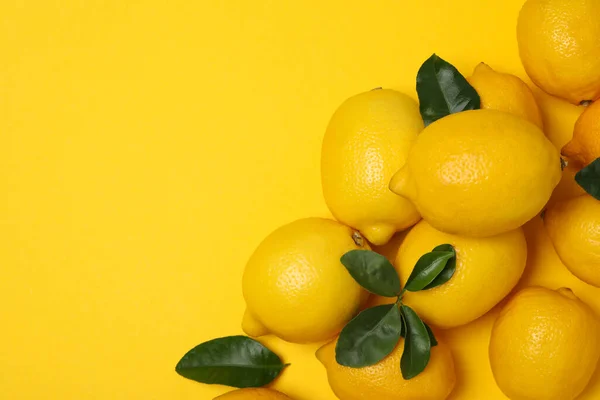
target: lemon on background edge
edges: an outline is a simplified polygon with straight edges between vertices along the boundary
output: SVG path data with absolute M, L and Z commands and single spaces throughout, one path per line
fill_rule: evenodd
M 600 0 L 579 0 L 575 1 L 553 0 L 527 0 L 523 6 L 518 18 L 517 35 L 520 57 L 526 72 L 535 84 L 548 93 L 565 99 L 575 104 L 579 104 L 583 101 L 594 100 L 600 97 L 600 22 Z
M 556 203 L 547 209 L 544 218 L 546 229 L 557 253 L 563 263 L 576 277 L 593 286 L 600 287 L 600 201 L 587 194 L 585 194 Z
M 576 122 L 573 132 L 573 137 L 562 149 L 562 154 L 567 157 L 570 161 L 577 163 L 580 167 L 584 167 L 600 156 L 600 101 L 596 101 L 585 109 Z
M 232 391 L 217 397 L 213 400 L 292 400 L 291 398 L 284 394 L 275 390 L 266 388 L 246 388 Z
M 406 292 L 403 297 L 403 302 L 415 310 L 420 317 L 429 324 L 442 328 L 450 328 L 466 324 L 484 315 L 510 293 L 521 277 L 526 266 L 527 252 L 527 245 L 524 234 L 521 228 L 498 235 L 485 238 L 472 238 L 443 233 L 432 227 L 425 221 L 421 221 L 408 233 L 401 246 L 394 264 L 404 286 L 420 257 L 442 244 L 451 244 L 456 250 L 456 269 L 451 279 L 442 285 L 430 289 L 417 292 Z
M 393 176 L 390 186 L 392 191 L 413 201 L 423 218 L 438 230 L 459 235 L 481 237 L 490 236 L 516 229 L 539 213 L 544 207 L 561 178 L 561 166 L 559 153 L 538 127 L 523 119 L 507 113 L 494 110 L 474 110 L 452 114 L 433 123 L 421 132 L 411 150 L 406 164 Z
M 380 362 L 374 365 L 361 368 L 352 368 L 340 365 L 335 360 L 335 340 L 321 347 L 317 352 L 317 357 L 326 369 L 329 383 L 333 391 L 340 400 L 410 400 L 414 399 L 425 400 L 445 400 L 453 390 L 456 380 L 454 364 L 450 350 L 442 341 L 438 339 L 438 345 L 431 348 L 431 357 L 427 366 L 423 372 L 410 380 L 405 380 L 402 376 L 400 368 L 400 362 L 404 349 L 404 338 L 400 340 L 394 351 Z
M 348 227 L 332 220 L 317 218 L 306 218 L 282 226 L 266 237 L 249 259 L 244 272 L 242 282 L 243 293 L 247 307 L 242 324 L 243 329 L 249 336 L 258 336 L 271 333 L 289 342 L 304 343 L 328 340 L 335 336 L 356 313 L 368 297 L 368 293 L 358 285 L 340 261 L 342 255 L 353 249 L 369 249 L 368 245 L 359 233 Z
M 591 309 L 576 297 L 570 289 L 562 288 L 555 291 L 540 287 L 529 287 L 515 294 L 502 310 L 492 329 L 489 351 L 490 361 L 494 377 L 500 389 L 512 400 L 571 400 L 577 397 L 587 385 L 596 368 L 600 355 L 600 332 L 597 318 Z
M 575 105 L 565 100 L 548 94 L 536 86 L 532 90 L 542 113 L 544 128 L 544 133 L 559 151 L 564 145 L 570 141 L 573 136 L 573 128 L 577 120 L 586 107 L 579 105 Z
M 324 137 L 322 148 L 321 168 L 322 184 L 324 197 L 331 212 L 341 222 L 357 229 L 373 244 L 380 245 L 386 244 L 395 232 L 405 230 L 421 218 L 412 203 L 391 193 L 388 186 L 392 176 L 405 162 L 410 148 L 424 125 L 416 102 L 408 96 L 394 90 L 376 89 L 349 98 L 340 106 L 331 119 Z
M 494 70 L 488 65 L 482 62 L 476 66 L 471 77 L 468 78 L 468 82 L 472 85 L 480 96 L 481 104 L 481 108 L 486 109 L 493 109 L 510 113 L 523 118 L 535 124 L 542 130 L 543 126 L 542 114 L 532 91 L 526 83 L 516 76 L 511 74 L 498 72 Z

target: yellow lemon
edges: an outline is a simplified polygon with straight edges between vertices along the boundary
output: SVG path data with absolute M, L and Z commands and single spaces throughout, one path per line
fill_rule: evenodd
M 480 63 L 474 70 L 473 74 L 468 80 L 471 85 L 475 88 L 481 99 L 481 108 L 486 109 L 493 109 L 510 113 L 528 120 L 543 130 L 543 125 L 542 114 L 531 89 L 521 79 L 514 75 L 510 74 L 497 72 L 485 63 Z
M 336 219 L 359 230 L 370 242 L 379 245 L 385 244 L 395 232 L 403 230 L 417 222 L 420 217 L 414 206 L 408 201 L 395 195 L 389 191 L 388 185 L 392 176 L 405 162 L 410 148 L 423 127 L 423 123 L 417 103 L 408 96 L 393 90 L 376 89 L 350 98 L 344 102 L 334 114 L 329 124 L 323 141 L 321 166 L 324 197 L 329 208 Z
M 575 176 L 578 171 L 579 170 L 570 164 L 564 168 L 561 179 L 554 191 L 546 207 L 549 208 L 561 201 L 582 195 L 586 193 L 584 189 L 575 181 Z
M 360 368 L 351 368 L 339 365 L 335 359 L 335 341 L 325 345 L 317 351 L 317 357 L 326 369 L 330 386 L 337 397 L 341 400 L 437 400 L 443 400 L 447 398 L 454 388 L 456 379 L 453 360 L 450 350 L 442 341 L 438 340 L 438 345 L 431 349 L 431 358 L 425 370 L 420 374 L 409 380 L 404 380 L 400 370 L 400 361 L 404 350 L 404 339 L 401 339 L 394 351 L 379 363 L 371 366 Z
M 403 168 L 395 174 L 390 184 L 392 191 L 413 201 L 422 216 L 434 227 L 445 232 L 477 237 L 490 236 L 516 229 L 539 213 L 549 199 L 561 176 L 560 157 L 558 152 L 538 127 L 523 119 L 497 110 L 474 110 L 449 115 L 428 126 L 418 137 Z
M 545 225 L 549 236 L 561 260 L 570 271 L 581 280 L 596 287 L 600 287 L 600 201 L 588 195 L 584 195 L 561 201 L 548 208 L 544 216 Z
M 356 313 L 368 297 L 368 293 L 357 284 L 339 260 L 342 255 L 353 249 L 369 249 L 368 245 L 359 233 L 348 227 L 332 220 L 316 218 L 297 220 L 274 231 L 259 245 L 247 263 L 242 280 L 243 293 L 247 306 L 242 325 L 243 330 L 250 336 L 259 336 L 270 333 L 290 342 L 301 343 L 314 342 L 332 339 Z
M 572 140 L 562 148 L 562 154 L 566 156 L 569 160 L 575 162 L 581 167 L 586 166 L 600 156 L 600 140 L 597 139 L 600 137 L 600 101 L 597 101 L 585 109 L 577 121 L 574 128 Z
M 280 392 L 270 389 L 264 388 L 249 388 L 245 389 L 241 389 L 232 391 L 225 394 L 214 399 L 215 400 L 291 400 L 291 398 L 285 395 Z
M 403 286 L 406 282 L 419 258 L 440 244 L 451 244 L 456 250 L 456 269 L 451 279 L 446 283 L 431 289 L 415 292 L 405 292 L 403 302 L 413 308 L 422 319 L 431 324 L 443 328 L 449 328 L 466 324 L 482 316 L 509 294 L 519 280 L 525 268 L 527 255 L 527 246 L 524 234 L 521 228 L 491 237 L 481 238 L 472 238 L 443 233 L 432 227 L 425 221 L 420 221 L 407 235 L 400 248 L 395 264 L 400 276 Z
M 575 104 L 585 101 L 597 99 L 600 95 L 600 0 L 527 0 L 521 10 L 518 20 L 517 36 L 521 60 L 532 81 L 547 93 L 563 98 Z
M 586 107 L 579 105 L 575 105 L 564 100 L 553 96 L 546 93 L 538 88 L 532 88 L 538 104 L 541 108 L 544 125 L 544 133 L 559 151 L 573 137 L 573 128 L 577 120 Z
M 539 287 L 529 287 L 515 294 L 501 312 L 493 327 L 489 348 L 489 354 L 492 371 L 499 388 L 512 400 L 571 400 L 577 397 L 587 385 L 595 369 L 600 356 L 599 327 L 596 317 L 589 307 L 579 300 L 570 289 L 562 288 L 555 291 Z

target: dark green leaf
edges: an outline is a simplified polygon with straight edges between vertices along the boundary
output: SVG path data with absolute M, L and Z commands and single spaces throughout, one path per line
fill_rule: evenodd
M 254 387 L 260 387 L 268 384 L 274 380 L 285 367 L 278 356 L 259 342 L 253 339 L 243 336 L 232 336 L 212 340 L 199 345 L 186 353 L 176 366 L 176 372 L 186 378 L 203 383 L 226 385 L 239 388 Z
M 585 191 L 596 199 L 600 200 L 600 158 L 598 158 L 581 170 L 575 175 L 575 180 Z
M 452 277 L 455 271 L 456 267 L 456 255 L 455 250 L 453 246 L 449 244 L 443 244 L 434 248 L 433 251 L 449 251 L 453 252 L 454 256 L 448 259 L 444 268 L 434 279 L 431 283 L 424 287 L 422 290 L 428 290 L 441 285 L 449 281 Z
M 396 303 L 387 305 L 382 305 L 367 309 L 362 312 L 345 326 L 340 335 L 336 347 L 336 361 L 341 365 L 358 368 L 376 364 L 393 351 L 399 341 L 402 328 L 402 321 L 400 311 Z
M 415 312 L 408 306 L 402 304 L 402 313 L 406 321 L 407 333 L 405 338 L 404 351 L 401 360 L 401 370 L 403 378 L 408 380 L 420 374 L 426 367 L 430 359 L 431 345 L 430 338 L 427 329 L 424 324 Z
M 426 126 L 437 120 L 450 114 L 468 110 L 480 109 L 480 97 L 476 91 L 459 72 L 456 68 L 435 54 L 433 54 L 429 59 L 424 62 L 418 72 L 417 79 L 417 91 L 419 99 L 421 115 Z
M 405 318 L 402 312 L 401 313 L 402 326 L 401 333 L 401 337 L 405 338 L 407 333 L 406 319 Z
M 397 273 L 393 265 L 383 256 L 375 252 L 368 250 L 352 250 L 341 256 L 341 261 L 355 280 L 363 287 L 370 292 L 381 296 L 390 297 L 394 297 L 398 296 L 401 290 L 401 284 Z
M 449 260 L 455 256 L 455 253 L 453 247 L 449 245 L 452 250 L 437 250 L 440 246 L 436 247 L 433 251 L 425 254 L 418 260 L 405 285 L 405 290 L 414 292 L 417 291 L 422 290 L 432 283 L 442 272 L 445 268 Z
M 431 347 L 433 347 L 437 346 L 438 343 L 430 327 L 424 322 L 423 323 L 428 333 L 430 339 Z

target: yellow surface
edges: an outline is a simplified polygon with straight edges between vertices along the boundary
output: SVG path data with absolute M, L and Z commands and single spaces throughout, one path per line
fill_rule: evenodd
M 196 344 L 215 337 L 239 333 L 244 307 L 240 281 L 245 261 L 264 236 L 282 224 L 301 217 L 329 215 L 322 197 L 319 168 L 321 140 L 331 113 L 348 96 L 380 86 L 402 90 L 414 96 L 415 75 L 421 63 L 435 51 L 467 74 L 482 60 L 495 69 L 525 77 L 518 56 L 515 34 L 517 16 L 522 0 L 436 1 L 254 1 L 47 0 L 41 1 L 1 0 L 0 8 L 0 250 L 0 399 L 158 399 L 210 399 L 228 389 L 201 385 L 178 377 L 173 370 L 181 355 Z M 505 399 L 493 383 L 486 352 L 493 314 L 468 326 L 444 333 L 457 361 L 458 385 L 450 400 Z M 312 354 L 319 344 L 299 346 L 268 338 L 266 342 L 292 364 L 275 386 L 298 400 L 334 400 L 321 365 Z M 556 287 L 566 284 L 600 313 L 600 292 L 576 280 L 559 262 L 537 220 L 527 227 L 530 253 L 524 280 Z M 597 399 L 600 394 L 599 375 L 582 399 Z M 571 132 L 550 129 L 555 141 L 566 142 Z M 545 123 L 558 117 L 545 108 Z

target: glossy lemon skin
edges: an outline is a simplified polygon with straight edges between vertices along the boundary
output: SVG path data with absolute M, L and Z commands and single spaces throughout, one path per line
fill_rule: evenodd
M 406 292 L 402 300 L 415 310 L 419 316 L 429 324 L 442 328 L 450 328 L 466 324 L 484 315 L 510 293 L 521 277 L 525 268 L 527 256 L 527 246 L 524 234 L 521 228 L 491 237 L 481 238 L 472 238 L 444 233 L 435 229 L 425 221 L 421 221 L 408 233 L 401 246 L 394 264 L 398 271 L 403 285 L 405 284 L 419 258 L 440 244 L 451 244 L 456 252 L 456 269 L 451 279 L 444 284 L 434 288 L 417 292 Z
M 544 217 L 546 229 L 557 253 L 565 266 L 578 278 L 593 286 L 600 287 L 600 201 L 587 194 L 579 196 L 558 202 L 547 210 Z
M 391 193 L 388 187 L 392 175 L 405 163 L 408 153 L 418 134 L 424 128 L 417 103 L 411 98 L 397 91 L 385 89 L 376 89 L 352 97 L 345 101 L 334 114 L 328 126 L 322 145 L 321 171 L 323 192 L 327 205 L 336 219 L 359 230 L 372 244 L 381 245 L 386 244 L 395 232 L 405 230 L 421 218 L 412 203 Z
M 571 400 L 576 398 L 587 385 L 595 370 L 600 354 L 600 332 L 597 318 L 588 306 L 579 300 L 570 289 L 563 288 L 556 291 L 540 287 L 529 287 L 515 294 L 502 310 L 492 329 L 489 351 L 490 363 L 496 382 L 505 395 L 512 400 Z
M 567 100 L 575 104 L 600 97 L 600 0 L 527 0 L 523 6 L 518 19 L 517 35 L 520 57 L 524 67 L 532 81 L 547 93 Z
M 391 190 L 413 202 L 425 220 L 438 230 L 461 235 L 479 237 L 491 236 L 516 229 L 535 216 L 542 210 L 561 178 L 561 166 L 559 153 L 538 127 L 524 119 L 496 110 L 475 110 L 452 114 L 429 125 L 418 137 L 403 168 L 396 173 L 390 183 Z
M 318 350 L 317 357 L 326 368 L 329 383 L 336 396 L 341 400 L 440 400 L 446 399 L 452 391 L 456 382 L 456 378 L 453 359 L 449 347 L 440 340 L 437 346 L 432 348 L 430 361 L 425 370 L 420 374 L 409 380 L 404 380 L 400 370 L 400 362 L 404 349 L 404 339 L 401 339 L 393 352 L 378 364 L 362 368 L 351 368 L 339 365 L 335 359 L 335 341 L 327 344 Z
M 482 109 L 492 109 L 506 112 L 523 118 L 533 123 L 541 129 L 543 129 L 543 123 L 542 114 L 532 91 L 523 80 L 512 74 L 497 72 L 488 65 L 484 63 L 480 63 L 476 67 L 471 77 L 468 78 L 469 83 L 475 88 L 480 97 Z
M 339 260 L 342 255 L 353 249 L 369 249 L 368 244 L 356 231 L 333 220 L 317 218 L 308 218 L 295 221 L 274 231 L 259 245 L 247 263 L 242 280 L 242 289 L 247 308 L 241 328 L 252 337 L 272 333 L 289 342 L 302 343 L 322 341 L 333 338 L 355 314 L 368 297 L 368 293 L 357 284 Z
M 573 132 L 573 137 L 562 149 L 562 154 L 581 168 L 586 166 L 600 156 L 600 140 L 597 139 L 600 137 L 600 101 L 596 101 L 586 108 L 575 124 Z

